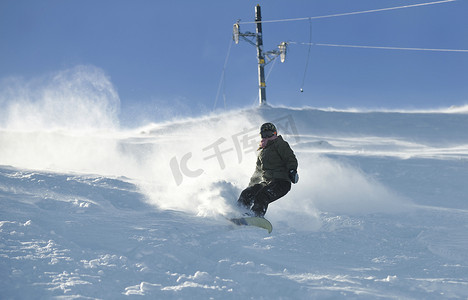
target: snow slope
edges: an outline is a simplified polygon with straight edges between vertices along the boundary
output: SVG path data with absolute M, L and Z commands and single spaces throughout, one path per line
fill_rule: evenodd
M 80 119 L 72 119 L 74 126 L 36 105 L 39 121 L 11 117 L 28 114 L 20 107 L 7 106 L 10 112 L 3 120 L 0 132 L 0 291 L 1 299 L 38 299 L 61 298 L 96 299 L 250 299 L 468 299 L 468 143 L 468 115 L 455 113 L 359 112 L 268 107 L 214 114 L 205 117 L 154 124 L 131 130 L 120 129 L 115 123 L 115 112 L 106 106 L 95 119 L 85 112 L 89 126 L 82 129 Z M 253 172 L 259 125 L 265 121 L 273 121 L 296 152 L 299 162 L 300 181 L 286 197 L 270 205 L 266 217 L 274 224 L 272 235 L 261 229 L 231 226 L 222 216 L 235 214 L 233 203 Z

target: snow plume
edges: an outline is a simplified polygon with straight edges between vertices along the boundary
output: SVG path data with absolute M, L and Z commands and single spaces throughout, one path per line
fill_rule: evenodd
M 148 196 L 150 202 L 162 208 L 190 211 L 202 216 L 210 216 L 230 213 L 235 209 L 234 205 L 241 189 L 247 185 L 250 177 L 254 170 L 256 157 L 255 152 L 258 146 L 259 138 L 258 129 L 261 124 L 262 120 L 252 116 L 238 111 L 209 117 L 174 122 L 163 125 L 156 125 L 142 130 L 143 134 L 141 138 L 152 145 L 148 165 L 152 170 L 147 182 L 143 185 L 143 189 Z
M 390 113 L 413 114 L 468 114 L 468 104 L 463 104 L 461 105 L 452 105 L 448 107 L 440 107 L 420 109 L 412 108 L 402 108 L 392 109 L 381 107 L 371 108 L 347 107 L 349 108 L 340 109 L 329 107 L 317 108 L 322 111 L 333 112 L 338 112 L 361 113 Z
M 395 212 L 402 211 L 405 201 L 389 190 L 377 181 L 357 168 L 344 162 L 334 160 L 329 158 L 319 157 L 310 165 L 315 166 L 309 171 L 313 187 L 306 191 L 312 199 L 315 206 L 322 211 L 331 212 L 341 214 L 365 214 L 383 212 Z
M 118 174 L 120 170 L 116 160 L 119 150 L 116 138 L 118 127 L 119 97 L 109 79 L 102 70 L 91 66 L 77 66 L 77 67 L 54 73 L 27 81 L 19 78 L 11 78 L 3 79 L 0 83 L 0 104 L 2 108 L 0 115 L 0 164 L 10 165 L 32 169 L 46 169 L 54 171 L 86 172 L 100 174 Z
M 284 222 L 295 228 L 314 231 L 319 229 L 323 226 L 320 214 L 323 212 L 341 215 L 356 215 L 378 213 L 388 213 L 399 212 L 409 208 L 407 201 L 393 192 L 377 181 L 365 174 L 357 168 L 344 162 L 318 155 L 305 155 L 298 153 L 300 180 L 298 184 L 292 186 L 291 192 L 284 198 L 272 204 L 269 210 L 270 219 Z
M 0 127 L 15 130 L 47 130 L 64 129 L 77 131 L 103 129 L 114 129 L 118 124 L 118 115 L 120 104 L 118 95 L 109 79 L 102 70 L 91 66 L 78 66 L 74 68 L 58 72 L 29 81 L 17 78 L 6 78 L 0 84 L 0 102 L 2 109 L 0 117 Z

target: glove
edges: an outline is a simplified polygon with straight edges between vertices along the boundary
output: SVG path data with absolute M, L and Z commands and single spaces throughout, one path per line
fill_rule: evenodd
M 299 174 L 298 176 L 297 171 L 292 169 L 293 170 L 289 170 L 289 179 L 290 179 L 292 183 L 296 184 L 297 183 L 299 179 Z

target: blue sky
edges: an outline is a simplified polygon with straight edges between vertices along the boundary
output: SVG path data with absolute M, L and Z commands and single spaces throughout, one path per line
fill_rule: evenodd
M 321 16 L 425 3 L 432 1 L 362 0 L 221 1 L 217 0 L 199 1 L 44 0 L 40 1 L 4 0 L 0 2 L 0 78 L 20 77 L 26 80 L 79 65 L 91 65 L 101 69 L 108 75 L 120 95 L 122 115 L 127 118 L 149 113 L 163 107 L 172 112 L 178 111 L 182 115 L 196 115 L 217 109 L 246 107 L 256 105 L 258 94 L 256 49 L 242 40 L 238 45 L 231 44 L 233 24 L 239 19 L 243 22 L 253 21 L 255 4 L 261 4 L 263 20 L 271 20 Z M 267 67 L 267 101 L 274 105 L 352 108 L 424 109 L 468 104 L 468 52 L 420 51 L 314 46 L 305 45 L 290 43 L 286 63 L 274 62 Z M 351 45 L 387 47 L 445 49 L 468 49 L 468 0 L 458 0 L 453 2 L 330 18 L 263 24 L 265 50 L 273 50 L 282 41 L 301 43 Z M 241 24 L 241 31 L 255 31 L 255 24 Z M 229 48 L 229 55 L 222 82 L 223 69 Z M 305 73 L 306 62 L 309 57 L 308 67 Z

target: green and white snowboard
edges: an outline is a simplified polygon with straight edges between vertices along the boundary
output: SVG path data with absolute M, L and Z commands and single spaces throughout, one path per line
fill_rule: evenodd
M 236 218 L 228 219 L 232 222 L 237 225 L 242 226 L 242 225 L 249 226 L 253 226 L 265 229 L 270 233 L 272 232 L 272 225 L 267 219 L 260 217 L 239 217 L 241 218 Z

